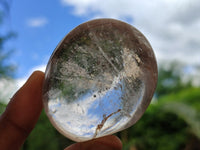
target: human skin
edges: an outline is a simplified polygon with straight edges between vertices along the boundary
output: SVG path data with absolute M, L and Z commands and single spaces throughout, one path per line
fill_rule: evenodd
M 11 99 L 4 113 L 0 117 L 0 150 L 19 150 L 37 122 L 38 119 L 43 108 L 42 99 L 42 90 L 44 78 L 44 73 L 40 71 L 35 71 L 29 78 L 25 84 L 17 91 Z M 85 142 L 77 143 L 71 145 L 64 150 L 100 150 L 100 149 L 105 150 L 121 150 L 122 146 L 121 141 L 115 136 L 112 135 L 104 137 Z

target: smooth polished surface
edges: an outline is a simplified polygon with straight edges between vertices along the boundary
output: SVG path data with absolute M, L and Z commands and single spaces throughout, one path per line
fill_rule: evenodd
M 130 25 L 120 21 L 111 19 L 98 19 L 82 24 L 70 32 L 56 48 L 49 61 L 45 74 L 45 79 L 43 93 L 43 97 L 45 110 L 52 124 L 65 136 L 75 141 L 86 141 L 95 138 L 115 133 L 131 126 L 139 119 L 146 109 L 150 102 L 156 87 L 157 79 L 157 65 L 153 51 L 149 43 L 143 35 L 136 29 Z

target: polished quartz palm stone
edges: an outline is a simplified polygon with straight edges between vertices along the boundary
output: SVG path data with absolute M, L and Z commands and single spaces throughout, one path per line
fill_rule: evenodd
M 147 39 L 136 29 L 130 25 L 123 22 L 111 19 L 98 19 L 81 24 L 69 33 L 56 48 L 49 61 L 46 69 L 43 93 L 44 106 L 48 117 L 57 130 L 67 137 L 77 142 L 84 141 L 115 133 L 131 126 L 139 119 L 146 109 L 152 98 L 156 86 L 157 78 L 157 65 L 153 51 Z

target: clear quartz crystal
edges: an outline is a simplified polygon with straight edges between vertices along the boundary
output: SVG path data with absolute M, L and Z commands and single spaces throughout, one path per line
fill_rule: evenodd
M 149 43 L 143 35 L 135 28 L 123 22 L 111 19 L 98 19 L 82 24 L 70 32 L 61 42 L 55 50 L 50 59 L 46 69 L 43 96 L 45 110 L 52 124 L 65 136 L 77 142 L 84 141 L 115 133 L 131 126 L 139 119 L 146 109 L 151 100 L 156 86 L 157 78 L 157 67 L 155 57 L 152 49 Z

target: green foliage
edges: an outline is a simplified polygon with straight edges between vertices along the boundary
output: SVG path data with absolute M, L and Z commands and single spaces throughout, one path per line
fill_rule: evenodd
M 200 139 L 200 102 L 199 104 L 200 96 L 200 88 L 187 88 L 175 94 L 173 93 L 161 98 L 160 101 L 160 107 L 165 111 L 173 113 L 182 118 L 188 125 L 191 131 L 195 135 Z
M 5 50 L 4 47 L 4 43 L 14 37 L 15 37 L 15 34 L 11 32 L 9 33 L 8 34 L 3 36 L 4 35 L 0 35 L 0 78 L 5 77 L 3 78 L 8 77 L 13 77 L 13 74 L 16 68 L 17 67 L 12 64 L 9 64 L 6 62 L 11 55 L 13 51 L 11 50 Z
M 10 31 L 6 32 L 8 33 L 0 33 L 0 78 L 4 77 L 13 77 L 15 68 L 17 67 L 12 64 L 7 63 L 8 58 L 9 58 L 13 51 L 12 50 L 8 50 L 4 48 L 5 43 L 15 37 L 16 37 L 16 34 L 14 32 Z M 2 26 L 4 22 L 5 18 L 9 11 L 9 0 L 4 0 L 0 1 L 0 26 Z
M 164 102 L 174 102 L 174 101 L 178 102 L 182 102 L 190 106 L 191 106 L 199 111 L 200 111 L 200 102 L 199 104 L 200 96 L 200 88 L 194 87 L 190 87 L 192 88 L 185 88 L 179 91 L 179 92 L 168 94 L 163 97 L 160 98 L 159 101 Z
M 180 116 L 189 126 L 194 135 L 196 135 L 200 140 L 200 116 L 198 111 L 190 106 L 189 106 L 186 104 L 179 102 L 170 102 L 172 103 L 168 103 L 164 104 L 162 108 L 166 111 L 171 112 L 177 115 L 178 116 Z
M 6 107 L 6 105 L 0 102 L 0 115 L 3 113 Z
M 143 116 L 135 125 L 128 129 L 128 135 L 127 142 L 124 142 L 124 148 L 122 149 L 130 149 L 130 147 L 134 146 L 139 150 L 147 150 L 145 149 L 152 150 L 177 150 L 183 147 L 184 146 L 183 144 L 186 140 L 186 126 L 185 122 L 175 115 L 168 113 L 163 112 L 159 107 L 152 105 L 151 106 Z

